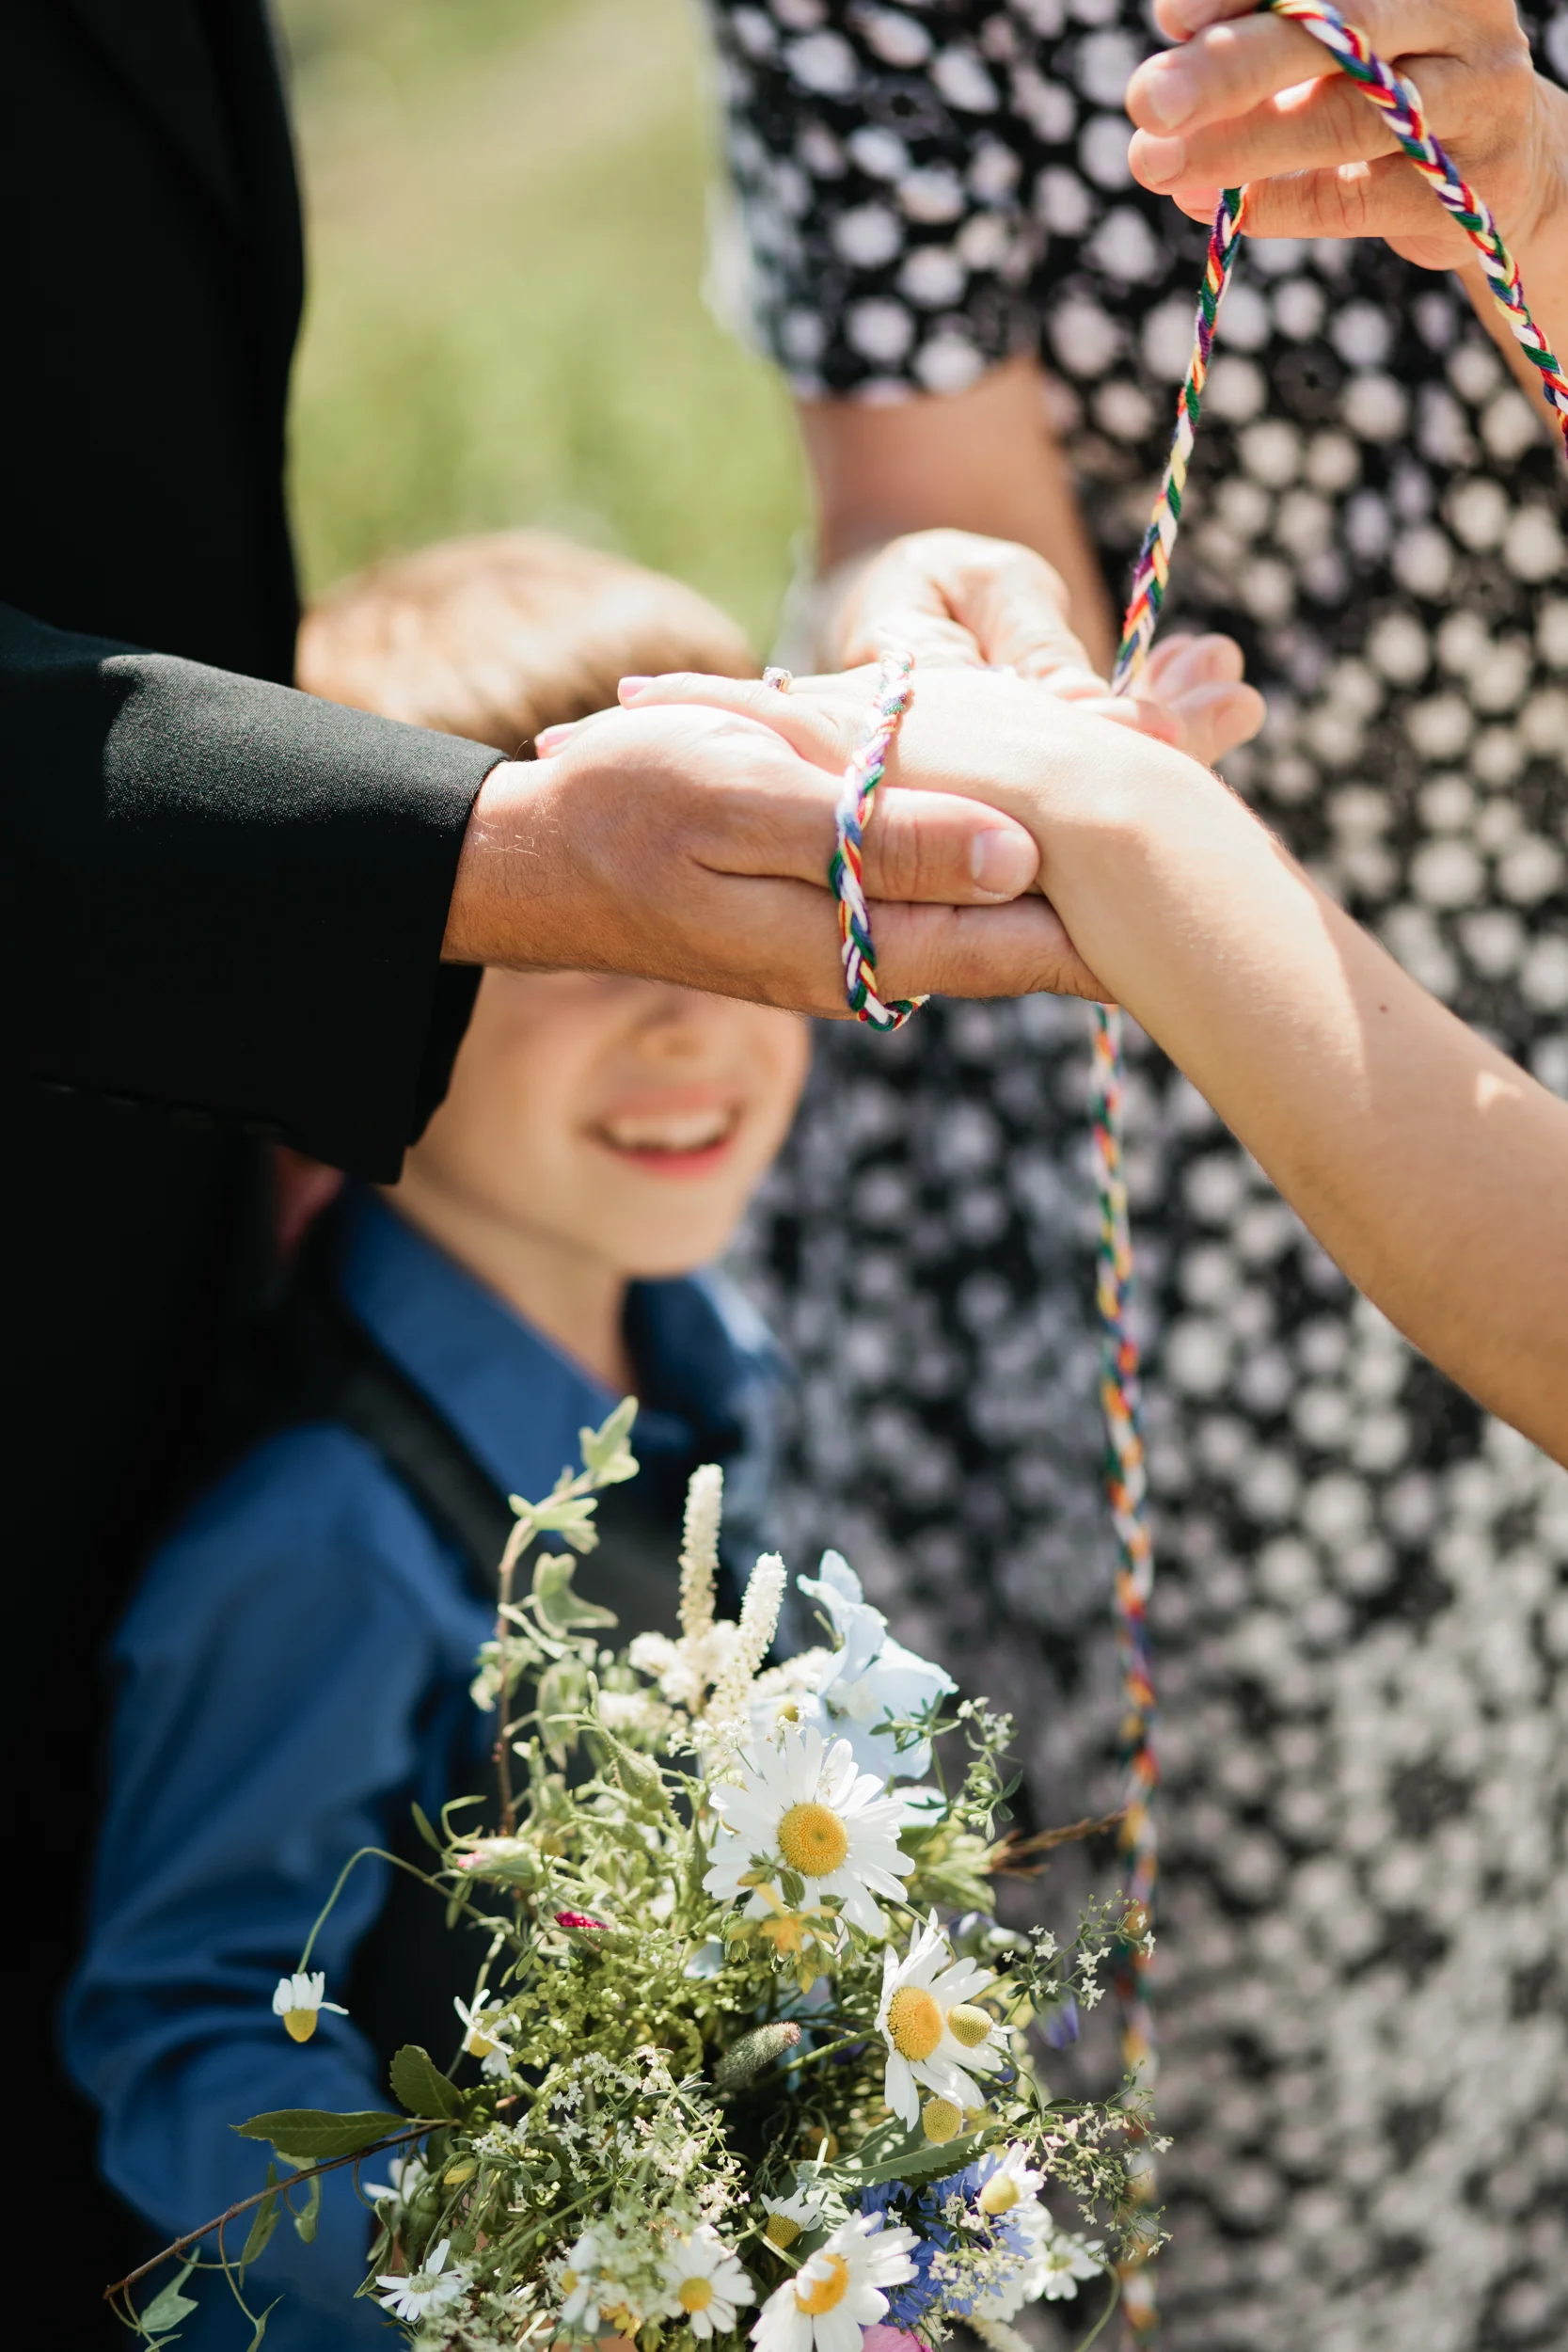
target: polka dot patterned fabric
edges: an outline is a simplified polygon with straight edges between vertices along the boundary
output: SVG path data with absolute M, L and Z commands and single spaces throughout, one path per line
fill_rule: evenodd
M 1568 2340 L 1568 1481 L 1443 1382 L 1346 1286 L 1189 1088 L 1135 1041 L 1130 1110 L 1161 1564 L 1153 1620 L 1163 1703 L 1164 1921 L 1157 1975 L 1172 2243 L 1160 2264 L 1171 2352 L 1490 2352 Z M 1370 245 L 1250 245 L 1224 316 L 1176 569 L 1172 618 L 1237 634 L 1271 706 L 1265 736 L 1227 771 L 1302 856 L 1421 981 L 1568 1092 L 1568 626 L 1564 479 L 1546 435 L 1457 287 Z M 842 1541 L 904 1632 L 1018 1710 L 1037 1807 L 1055 1820 L 1115 1802 L 1111 1554 L 1098 1477 L 1082 1011 L 1037 999 L 1013 1007 L 934 1006 L 895 1039 L 827 1031 L 811 1098 L 750 1248 L 803 1373 L 794 1545 Z M 757 333 L 802 392 L 880 400 L 961 388 L 1007 353 L 1037 348 L 1118 596 L 1158 474 L 1188 343 L 1202 234 L 1130 182 L 1122 90 L 1153 38 L 1131 0 L 887 5 L 748 0 L 712 8 Z M 1568 80 L 1568 5 L 1529 17 L 1542 70 Z M 1078 1882 L 1059 1870 L 1032 1899 L 1064 1910 Z

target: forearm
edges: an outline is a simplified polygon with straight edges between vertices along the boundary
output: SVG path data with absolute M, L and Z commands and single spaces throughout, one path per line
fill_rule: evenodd
M 496 754 L 250 678 L 58 631 L 0 607 L 0 861 L 13 985 L 8 1010 L 13 1059 L 26 1075 L 57 1087 L 121 1096 L 273 1131 L 312 1155 L 373 1178 L 390 1178 L 443 1087 L 466 1008 L 457 1002 L 442 1056 L 426 1050 L 467 982 L 438 971 L 440 939 L 470 805 Z
M 1022 358 L 992 370 L 968 392 L 869 406 L 846 401 L 800 403 L 800 423 L 817 493 L 818 563 L 824 577 L 904 532 L 937 527 L 958 528 L 1026 545 L 1046 558 L 1062 576 L 1070 595 L 1072 622 L 1098 666 L 1107 670 L 1116 649 L 1114 617 L 1101 565 L 1084 523 L 1068 465 L 1048 419 L 1042 375 L 1035 361 Z
M 1562 1459 L 1568 1449 L 1568 1109 L 1437 1004 L 1307 878 L 1217 781 L 1151 747 L 1137 749 L 1146 777 L 1127 789 L 1080 796 L 1079 818 L 1042 825 L 1044 882 L 1082 953 L 1241 1137 L 1344 1271 L 1414 1342 L 1484 1403 Z

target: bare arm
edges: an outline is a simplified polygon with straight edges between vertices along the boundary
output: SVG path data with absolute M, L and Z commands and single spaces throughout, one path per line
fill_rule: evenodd
M 1430 997 L 1321 890 L 1216 776 L 1166 745 L 1109 723 L 1023 681 L 967 671 L 923 673 L 890 770 L 905 786 L 981 795 L 1026 824 L 1041 847 L 1041 883 L 1085 963 L 1186 1072 L 1354 1282 L 1444 1370 L 1557 1457 L 1568 1462 L 1568 1108 Z M 864 710 L 865 681 L 815 681 L 784 699 L 729 681 L 661 680 L 649 695 L 694 695 L 767 716 L 810 755 L 835 760 Z

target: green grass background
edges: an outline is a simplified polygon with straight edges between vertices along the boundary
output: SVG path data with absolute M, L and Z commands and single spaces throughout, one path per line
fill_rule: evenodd
M 806 514 L 803 476 L 785 397 L 773 373 L 714 324 L 702 294 L 714 150 L 703 38 L 692 0 L 283 0 L 307 196 L 311 284 L 293 414 L 293 499 L 306 583 L 313 590 L 376 555 L 456 532 L 531 522 L 556 528 L 678 574 L 725 605 L 766 644 Z

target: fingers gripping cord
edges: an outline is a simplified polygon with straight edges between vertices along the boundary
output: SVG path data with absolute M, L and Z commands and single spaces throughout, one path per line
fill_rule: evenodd
M 1090 1109 L 1098 1201 L 1097 1304 L 1102 1341 L 1101 1399 L 1107 1444 L 1106 1481 L 1118 1549 L 1115 1607 L 1123 1677 L 1122 1748 L 1129 1783 L 1121 1838 L 1130 1894 L 1146 1925 L 1151 1917 L 1158 1870 L 1154 1817 L 1156 1704 L 1147 1628 L 1155 1565 L 1147 1518 L 1147 1479 L 1141 1434 L 1139 1346 L 1129 1316 L 1133 1266 L 1123 1159 L 1122 1015 L 1114 1005 L 1094 1008 Z M 1568 378 L 1528 310 L 1516 266 L 1484 200 L 1467 184 L 1425 122 L 1418 90 L 1376 56 L 1364 35 L 1323 0 L 1261 0 L 1264 8 L 1299 24 L 1317 39 L 1385 119 L 1400 145 L 1476 248 L 1496 304 L 1534 367 L 1568 447 Z M 1120 693 L 1132 688 L 1148 660 L 1166 590 L 1219 311 L 1240 250 L 1246 191 L 1224 190 L 1215 215 L 1198 298 L 1192 355 L 1180 395 L 1169 458 L 1136 564 L 1112 685 Z M 850 1009 L 880 1029 L 898 1027 L 920 1000 L 885 1006 L 874 992 L 875 960 L 861 878 L 862 840 L 893 734 L 910 697 L 911 660 L 902 655 L 884 662 L 868 735 L 846 775 L 831 878 L 838 900 Z M 1146 1948 L 1131 1940 L 1120 1955 L 1117 1975 L 1124 2061 L 1140 2084 L 1153 2086 L 1155 2060 Z M 1132 2260 L 1122 2270 L 1122 2306 L 1134 2344 L 1150 2345 L 1158 2328 L 1152 2280 L 1146 2265 Z M 1156 2181 L 1151 2157 L 1139 2171 L 1141 2192 L 1152 2203 Z
M 883 1001 L 876 989 L 876 959 L 863 887 L 863 841 L 896 729 L 910 701 L 912 689 L 913 655 L 903 651 L 888 651 L 879 666 L 870 723 L 846 771 L 835 814 L 836 845 L 828 872 L 837 902 L 847 1000 L 857 1019 L 881 1031 L 896 1030 L 926 999 Z

